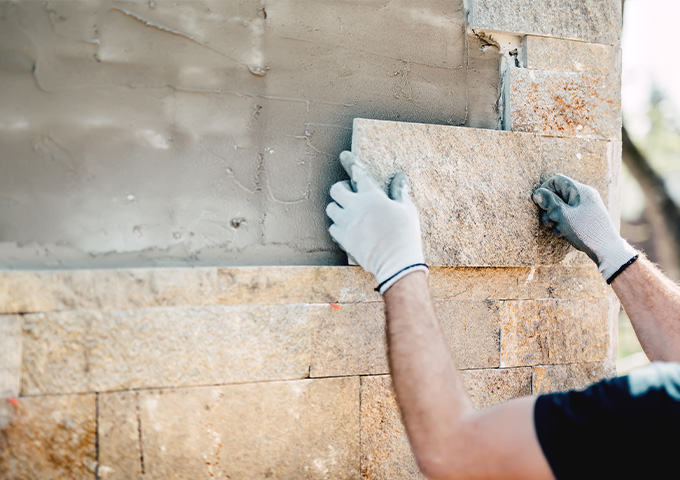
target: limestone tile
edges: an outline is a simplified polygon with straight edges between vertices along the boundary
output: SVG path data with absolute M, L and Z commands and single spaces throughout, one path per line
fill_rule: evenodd
M 340 304 L 338 309 L 316 310 L 320 314 L 316 317 L 312 343 L 312 360 L 310 377 L 322 377 L 348 375 L 363 375 L 384 374 L 389 372 L 387 352 L 384 308 L 382 302 L 365 304 Z M 456 359 L 459 368 L 482 368 L 497 367 L 499 363 L 499 307 L 496 301 L 434 301 L 446 343 Z
M 218 287 L 217 299 L 220 304 L 267 304 L 360 302 L 381 301 L 381 295 L 374 291 L 376 284 L 374 276 L 357 266 L 346 267 L 306 266 L 287 266 L 285 267 L 244 267 L 224 268 L 218 270 Z
M 15 397 L 19 395 L 21 387 L 22 342 L 22 317 L 19 315 L 0 315 L 0 403 L 4 397 Z
M 532 389 L 534 394 L 538 395 L 548 393 L 572 390 L 579 390 L 584 388 L 603 379 L 615 376 L 615 367 L 613 362 L 595 362 L 593 363 L 577 363 L 561 365 L 540 365 L 532 367 L 533 372 Z
M 362 478 L 379 479 L 425 479 L 420 473 L 410 447 L 397 402 L 392 387 L 391 377 L 385 375 L 361 377 L 361 464 Z M 461 371 L 463 380 L 475 409 L 485 409 L 517 397 L 531 394 L 531 368 L 518 368 L 516 369 L 487 369 Z
M 97 468 L 96 395 L 69 395 L 59 396 L 20 397 L 16 406 L 0 399 L 0 477 L 10 479 L 42 479 L 46 480 L 75 479 L 93 479 Z
M 483 30 L 498 31 L 526 35 L 537 35 L 547 37 L 563 38 L 595 43 L 615 44 L 619 41 L 622 22 L 621 2 L 617 0 L 551 0 L 548 9 L 545 3 L 541 3 L 530 0 L 470 0 L 469 26 L 474 30 Z
M 469 300 L 506 299 L 591 298 L 602 298 L 607 296 L 610 290 L 598 272 L 595 264 L 588 265 L 554 265 L 550 266 L 497 268 L 493 267 L 476 268 L 470 267 L 434 267 L 430 269 L 429 285 L 432 296 L 437 301 L 452 300 L 464 301 Z
M 85 310 L 28 315 L 24 317 L 22 391 L 29 394 L 104 391 L 122 389 L 215 384 L 301 378 L 308 375 L 310 361 L 311 319 L 315 309 L 332 307 L 295 305 L 291 306 L 258 306 L 176 307 L 133 310 Z
M 617 76 L 604 76 L 581 73 L 540 71 L 518 68 L 510 68 L 507 73 L 506 90 L 505 128 L 518 132 L 527 132 L 541 135 L 621 140 L 621 103 L 620 80 Z
M 412 196 L 420 215 L 425 260 L 432 266 L 529 266 L 589 262 L 586 256 L 568 246 L 564 240 L 557 239 L 539 223 L 537 208 L 531 200 L 531 192 L 553 174 L 561 173 L 596 187 L 606 200 L 609 194 L 609 148 L 607 142 L 585 139 L 546 137 L 524 133 L 444 126 L 355 119 L 352 150 L 366 162 L 370 171 L 380 184 L 385 186 L 397 171 L 407 172 L 412 186 Z
M 523 66 L 528 69 L 537 70 L 572 72 L 601 75 L 611 75 L 615 70 L 618 50 L 615 46 L 551 38 L 527 35 L 523 39 L 522 44 Z
M 28 271 L 5 271 L 0 273 L 0 314 L 29 313 L 55 309 L 55 301 L 53 279 L 51 272 Z
M 267 478 L 329 479 L 344 478 L 359 478 L 360 381 L 355 377 L 275 382 L 215 387 L 204 387 L 103 394 L 99 420 L 100 426 L 100 470 L 102 479 L 169 478 L 187 479 L 212 477 L 238 479 Z
M 602 361 L 608 359 L 613 338 L 608 319 L 609 299 L 605 298 L 594 300 L 574 300 L 564 299 L 507 301 L 501 308 L 501 366 L 505 367 Z

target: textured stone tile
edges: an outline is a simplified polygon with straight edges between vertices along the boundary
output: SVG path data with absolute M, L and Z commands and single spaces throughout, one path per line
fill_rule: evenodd
M 91 395 L 21 397 L 16 407 L 4 400 L 0 400 L 0 477 L 8 479 L 85 479 L 92 480 L 95 476 L 97 464 L 96 429 L 96 395 Z
M 28 271 L 2 271 L 0 275 L 0 314 L 23 313 L 30 313 L 51 310 L 55 309 L 55 298 L 53 288 L 53 277 L 50 272 Z
M 370 303 L 368 304 L 340 304 L 339 309 L 319 310 L 320 314 L 316 317 L 312 345 L 312 364 L 310 372 L 311 377 L 382 374 L 389 373 L 387 355 L 384 307 L 382 303 Z M 499 307 L 497 301 L 478 301 L 455 301 L 435 302 L 438 315 L 446 343 L 455 357 L 459 368 L 486 368 L 499 366 Z
M 618 49 L 610 45 L 597 44 L 528 35 L 523 38 L 522 46 L 523 66 L 527 69 L 572 72 L 580 72 L 589 74 L 608 75 L 614 72 Z
M 505 128 L 513 131 L 534 133 L 540 135 L 605 139 L 621 139 L 621 104 L 620 79 L 615 76 L 606 76 L 567 72 L 550 72 L 516 68 L 510 68 L 507 74 L 506 91 Z
M 379 479 L 425 479 L 420 473 L 412 453 L 389 376 L 370 376 L 361 378 L 361 464 L 362 478 Z M 463 380 L 475 408 L 484 409 L 516 397 L 531 394 L 531 368 L 518 369 L 490 369 L 461 371 Z
M 19 395 L 21 386 L 22 344 L 22 317 L 19 315 L 2 315 L 0 318 L 0 403 L 4 397 L 15 397 Z
M 504 302 L 501 313 L 501 366 L 505 367 L 547 364 L 560 364 L 601 361 L 608 358 L 613 339 L 608 317 L 609 299 L 604 298 L 593 301 L 560 299 L 550 300 L 521 300 Z
M 134 310 L 87 310 L 28 315 L 24 317 L 23 368 L 23 393 L 29 394 L 100 391 L 136 388 L 198 385 L 299 378 L 308 376 L 310 361 L 311 319 L 315 309 L 332 308 L 328 306 L 298 306 L 263 307 L 183 307 Z
M 532 389 L 534 394 L 538 395 L 548 393 L 571 390 L 580 390 L 600 380 L 615 376 L 615 365 L 611 362 L 597 362 L 593 363 L 577 363 L 566 365 L 541 365 L 532 367 L 533 373 Z
M 554 173 L 561 173 L 595 186 L 607 200 L 610 183 L 609 173 L 610 149 L 607 142 L 583 139 L 545 137 L 523 133 L 443 126 L 355 119 L 352 150 L 363 158 L 374 177 L 385 187 L 396 171 L 404 171 L 409 175 L 414 201 L 419 210 L 426 261 L 431 265 L 450 266 L 535 266 L 539 264 L 578 263 L 590 262 L 586 256 L 572 249 L 563 240 L 555 239 L 549 231 L 540 225 L 537 208 L 531 200 L 531 192 Z
M 360 389 L 359 378 L 345 378 L 274 382 L 242 385 L 102 394 L 102 407 L 100 411 L 100 470 L 102 479 L 135 478 L 213 478 L 250 479 L 255 478 L 348 479 L 359 478 L 359 413 Z
M 571 39 L 595 43 L 614 44 L 618 42 L 622 23 L 621 4 L 620 0 L 554 0 L 547 4 L 530 0 L 470 0 L 469 26 L 474 30 L 484 30 L 499 31 L 519 34 Z

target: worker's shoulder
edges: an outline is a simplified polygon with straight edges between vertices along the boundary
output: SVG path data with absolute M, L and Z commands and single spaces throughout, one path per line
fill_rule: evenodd
M 634 396 L 639 396 L 647 394 L 654 391 L 664 391 L 667 395 L 675 400 L 680 401 L 680 363 L 674 362 L 666 362 L 656 361 L 645 367 L 633 371 L 628 375 L 628 379 L 630 394 Z

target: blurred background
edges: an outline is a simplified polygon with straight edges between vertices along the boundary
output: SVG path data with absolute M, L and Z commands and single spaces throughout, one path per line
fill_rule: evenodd
M 680 3 L 676 0 L 623 0 L 624 12 L 622 47 L 622 63 L 623 157 L 621 201 L 621 234 L 642 251 L 675 281 L 680 280 L 680 168 L 680 63 L 675 61 L 674 36 L 680 16 Z M 619 320 L 619 348 L 617 366 L 618 374 L 625 374 L 633 368 L 649 363 L 636 338 L 627 316 L 622 310 Z

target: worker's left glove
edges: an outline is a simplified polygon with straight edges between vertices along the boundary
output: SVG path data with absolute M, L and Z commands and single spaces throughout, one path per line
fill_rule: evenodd
M 327 206 L 326 212 L 333 222 L 329 230 L 332 237 L 356 262 L 366 270 L 374 274 L 379 284 L 377 290 L 382 294 L 398 280 L 407 274 L 417 270 L 429 271 L 424 261 L 418 212 L 409 195 L 409 185 L 405 173 L 398 173 L 391 182 L 389 198 L 368 172 L 365 166 L 357 156 L 346 151 L 341 153 L 340 161 L 352 180 L 335 183 L 329 193 L 334 201 Z

